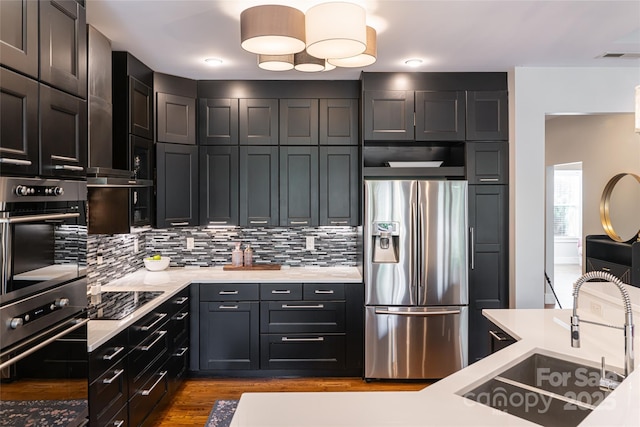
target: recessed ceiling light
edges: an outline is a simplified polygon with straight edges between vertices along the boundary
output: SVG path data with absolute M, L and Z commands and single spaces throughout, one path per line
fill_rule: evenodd
M 420 59 L 415 58 L 413 59 L 409 59 L 405 61 L 405 64 L 408 66 L 413 67 L 417 67 L 419 66 L 424 62 Z
M 223 61 L 221 59 L 217 58 L 209 58 L 205 59 L 205 61 L 208 65 L 213 66 L 217 66 L 222 65 Z

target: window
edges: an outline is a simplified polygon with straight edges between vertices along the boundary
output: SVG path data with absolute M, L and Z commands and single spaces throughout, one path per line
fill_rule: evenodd
M 582 193 L 581 189 L 582 179 L 582 170 L 560 170 L 556 169 L 554 173 L 554 237 L 570 237 L 581 238 L 581 221 Z

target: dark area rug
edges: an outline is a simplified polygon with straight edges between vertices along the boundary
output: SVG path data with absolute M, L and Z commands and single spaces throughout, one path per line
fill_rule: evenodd
M 24 401 L 0 401 L 0 426 L 43 427 L 58 426 L 79 425 L 79 421 L 87 415 L 87 400 L 26 400 Z
M 205 427 L 229 427 L 237 406 L 239 400 L 217 400 L 214 404 L 206 424 L 205 423 Z

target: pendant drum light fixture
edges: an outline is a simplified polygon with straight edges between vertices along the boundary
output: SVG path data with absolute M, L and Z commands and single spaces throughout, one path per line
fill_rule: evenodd
M 364 8 L 356 4 L 344 2 L 322 3 L 312 7 L 307 11 L 305 20 L 306 48 L 307 53 L 317 58 L 346 58 L 355 56 L 364 52 L 366 48 L 366 14 Z
M 253 53 L 267 55 L 283 55 L 296 53 L 305 50 L 305 16 L 303 12 L 295 8 L 282 5 L 263 5 L 249 8 L 241 12 L 241 45 L 243 49 Z
M 258 66 L 263 69 L 271 71 L 285 71 L 290 70 L 294 68 L 294 54 L 289 54 L 287 55 L 258 55 Z
M 328 59 L 329 63 L 335 66 L 344 67 L 363 67 L 375 63 L 377 56 L 377 49 L 376 30 L 368 25 L 366 28 L 366 49 L 362 54 L 347 58 L 336 58 Z
M 317 72 L 325 70 L 325 59 L 317 58 L 309 54 L 305 51 L 294 54 L 294 68 L 299 71 L 308 72 Z

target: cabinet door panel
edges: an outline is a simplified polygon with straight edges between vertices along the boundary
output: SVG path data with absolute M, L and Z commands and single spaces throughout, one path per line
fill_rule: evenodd
M 86 13 L 84 7 L 74 0 L 48 0 L 39 2 L 40 6 L 40 76 L 41 80 L 69 93 L 85 98 L 87 94 L 87 40 Z
M 346 368 L 346 338 L 344 334 L 322 335 L 307 334 L 301 335 L 287 335 L 263 334 L 261 338 L 261 369 L 304 369 L 341 370 Z
M 199 99 L 199 144 L 204 145 L 236 145 L 239 141 L 238 118 L 238 99 Z
M 472 140 L 495 141 L 508 139 L 508 98 L 507 91 L 467 91 L 467 127 L 466 132 L 467 140 Z
M 280 225 L 303 226 L 318 225 L 318 147 L 280 147 Z
M 414 140 L 414 91 L 364 91 L 364 140 L 389 140 L 393 141 Z
M 30 0 L 21 0 L 19 1 L 0 1 L 0 64 L 35 78 L 38 78 L 38 2 Z
M 278 145 L 279 140 L 278 123 L 278 99 L 241 99 L 239 102 L 239 118 L 240 144 L 247 145 Z
M 36 81 L 0 67 L 0 169 L 3 174 L 14 174 L 37 175 L 39 166 L 38 161 L 38 85 Z
M 318 99 L 280 99 L 280 145 L 318 145 Z
M 200 215 L 201 225 L 237 225 L 239 217 L 239 176 L 238 172 L 239 160 L 239 150 L 238 146 L 232 147 L 212 146 L 214 147 L 200 147 Z
M 278 147 L 242 146 L 240 150 L 240 226 L 261 226 L 278 225 L 278 173 Z
M 324 145 L 359 145 L 358 128 L 358 100 L 354 99 L 320 99 L 320 125 L 319 144 Z
M 320 147 L 320 225 L 332 225 L 336 226 L 357 225 L 359 221 L 358 204 L 360 181 L 358 170 L 358 147 Z
M 416 111 L 416 132 L 415 139 L 419 141 L 465 141 L 465 91 L 439 92 L 425 92 L 421 91 L 415 93 Z
M 40 112 L 41 116 L 40 125 L 41 161 L 41 174 L 48 176 L 71 177 L 86 177 L 87 153 L 87 112 L 86 101 L 41 84 L 40 89 Z
M 466 149 L 467 178 L 470 184 L 508 184 L 508 144 L 504 142 L 466 142 Z
M 194 225 L 198 225 L 198 152 L 196 146 L 161 143 L 156 143 L 157 159 L 157 226 L 162 227 Z
M 196 144 L 195 129 L 196 120 L 195 117 L 195 99 L 187 97 L 164 93 L 157 93 L 157 141 L 184 144 Z
M 153 139 L 153 89 L 135 78 L 129 77 L 129 106 L 130 110 L 129 125 L 129 133 L 149 139 Z

